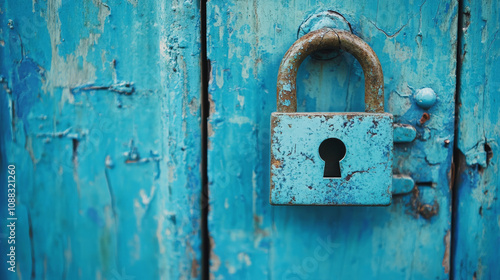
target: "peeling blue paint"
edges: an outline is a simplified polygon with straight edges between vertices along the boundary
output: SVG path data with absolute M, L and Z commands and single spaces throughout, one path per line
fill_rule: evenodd
M 210 102 L 208 168 L 210 201 L 208 225 L 211 239 L 211 276 L 215 279 L 322 279 L 335 277 L 341 279 L 445 279 L 449 278 L 449 248 L 451 232 L 451 209 L 450 172 L 453 153 L 456 67 L 457 1 L 390 2 L 386 1 L 230 1 L 212 0 L 207 2 L 207 30 L 208 58 L 211 62 L 213 78 L 209 84 Z M 411 176 L 416 184 L 430 182 L 434 184 L 431 192 L 413 190 L 394 197 L 389 207 L 269 206 L 270 114 L 276 111 L 276 83 L 279 65 L 284 53 L 295 42 L 300 24 L 319 9 L 337 11 L 352 24 L 353 33 L 368 43 L 379 57 L 384 73 L 385 110 L 394 115 L 394 122 L 413 126 L 417 133 L 412 143 L 394 143 L 393 173 Z M 331 60 L 305 59 L 299 71 L 297 81 L 298 112 L 364 112 L 364 77 L 359 64 L 348 53 Z M 426 112 L 413 99 L 415 89 L 430 87 L 439 95 L 439 101 Z M 251 122 L 242 125 L 228 121 L 235 116 L 245 117 Z M 422 125 L 419 121 L 424 112 L 430 113 L 430 119 Z M 215 80 L 216 73 L 225 73 L 223 84 Z M 254 74 L 253 79 L 242 79 L 243 70 Z M 319 251 L 324 253 L 319 260 L 314 253 Z M 244 106 L 239 104 L 244 97 Z
M 497 1 L 464 2 L 459 93 L 457 144 L 454 139 L 458 2 L 429 0 L 417 2 L 363 1 L 207 1 L 208 57 L 211 62 L 209 140 L 208 154 L 210 205 L 200 205 L 200 37 L 200 9 L 198 2 L 130 1 L 4 1 L 1 6 L 0 31 L 0 178 L 4 185 L 6 164 L 16 164 L 18 172 L 17 231 L 17 275 L 0 273 L 1 279 L 112 279 L 126 275 L 143 279 L 173 279 L 200 278 L 200 207 L 210 207 L 209 226 L 211 241 L 210 272 L 213 279 L 320 279 L 324 278 L 447 279 L 452 269 L 456 278 L 491 279 L 500 274 L 497 266 L 500 222 L 498 197 L 499 173 L 498 88 L 499 8 Z M 396 123 L 410 125 L 414 130 L 405 130 L 394 145 L 393 173 L 409 177 L 393 179 L 395 196 L 391 206 L 383 208 L 357 207 L 269 207 L 269 116 L 275 109 L 276 74 L 282 55 L 295 40 L 300 23 L 317 11 L 338 11 L 351 23 L 354 33 L 364 39 L 375 50 L 384 69 L 386 111 L 393 113 Z M 298 111 L 353 112 L 364 110 L 362 72 L 356 61 L 346 53 L 330 61 L 306 60 L 298 75 Z M 458 166 L 453 243 L 451 243 L 452 152 L 458 147 Z M 431 87 L 440 97 L 431 107 L 418 105 L 417 90 Z M 450 267 L 450 246 L 454 246 L 454 267 Z M 7 200 L 3 191 L 0 200 Z M 5 253 L 0 258 L 5 265 Z
M 498 68 L 500 64 L 500 1 L 485 1 L 479 2 L 466 0 L 461 13 L 463 28 L 460 50 L 460 82 L 458 96 L 459 105 L 458 112 L 457 153 L 458 165 L 456 177 L 456 192 L 454 227 L 454 274 L 456 279 L 495 279 L 500 275 L 500 267 L 498 263 L 500 256 L 500 202 L 499 198 L 500 194 L 500 93 Z
M 73 2 L 56 0 L 40 1 L 7 1 L 1 3 L 0 30 L 0 129 L 0 178 L 4 187 L 6 164 L 16 164 L 17 202 L 16 256 L 17 274 L 11 274 L 6 270 L 0 271 L 0 279 L 117 279 L 125 269 L 127 275 L 136 279 L 200 279 L 201 247 L 200 213 L 201 183 L 199 168 L 201 154 L 200 109 L 200 17 L 198 4 L 187 1 L 179 3 L 152 1 L 134 5 L 126 1 L 93 1 Z M 140 156 L 135 163 L 128 162 L 123 152 L 128 150 L 131 138 Z M 2 206 L 6 199 L 3 191 L 0 196 Z M 0 259 L 4 264 L 6 255 L 2 252 Z

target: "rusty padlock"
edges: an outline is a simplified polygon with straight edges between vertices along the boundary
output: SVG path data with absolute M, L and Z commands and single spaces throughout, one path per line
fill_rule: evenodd
M 328 28 L 324 28 L 307 34 L 293 44 L 282 59 L 279 70 L 277 86 L 277 111 L 271 114 L 271 175 L 270 204 L 278 205 L 390 205 L 392 197 L 393 115 L 384 112 L 384 93 L 382 68 L 376 54 L 362 39 L 345 31 Z M 353 55 L 359 62 L 364 72 L 365 82 L 365 112 L 323 113 L 297 113 L 296 76 L 300 65 L 307 56 L 314 52 L 323 49 L 341 49 Z

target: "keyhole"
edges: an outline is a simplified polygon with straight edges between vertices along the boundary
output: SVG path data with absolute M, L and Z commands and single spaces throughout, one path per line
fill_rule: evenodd
M 319 147 L 319 152 L 320 156 L 325 162 L 324 174 L 324 178 L 341 178 L 340 162 L 344 157 L 346 153 L 346 148 L 344 143 L 340 139 L 334 138 L 328 138 L 321 143 Z

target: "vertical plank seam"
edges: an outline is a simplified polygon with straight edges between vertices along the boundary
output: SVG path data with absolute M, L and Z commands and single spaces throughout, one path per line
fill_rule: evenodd
M 458 0 L 457 40 L 456 47 L 456 78 L 455 101 L 455 110 L 454 133 L 454 149 L 452 160 L 452 164 L 453 172 L 451 180 L 453 180 L 452 187 L 452 196 L 451 209 L 452 213 L 451 226 L 451 239 L 450 253 L 449 275 L 451 280 L 455 279 L 455 259 L 456 237 L 456 226 L 458 206 L 458 185 L 457 185 L 461 162 L 460 161 L 465 159 L 460 156 L 460 151 L 458 147 L 459 136 L 458 131 L 459 121 L 460 99 L 461 81 L 462 59 L 461 55 L 463 50 L 462 46 L 464 33 L 463 30 L 463 22 L 464 0 Z
M 202 192 L 200 197 L 201 221 L 201 242 L 202 246 L 201 275 L 202 280 L 209 280 L 210 248 L 208 225 L 208 210 L 209 206 L 208 191 L 208 177 L 207 158 L 208 136 L 207 129 L 209 114 L 208 82 L 209 66 L 207 55 L 207 29 L 206 0 L 200 0 L 200 21 L 201 26 L 200 30 L 201 52 L 200 62 L 201 72 L 201 141 L 201 166 L 200 170 L 201 174 Z

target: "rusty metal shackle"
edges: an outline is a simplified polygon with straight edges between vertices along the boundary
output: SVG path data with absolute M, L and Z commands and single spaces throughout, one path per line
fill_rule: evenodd
M 299 39 L 288 49 L 281 62 L 279 70 L 277 86 L 277 111 L 291 113 L 297 111 L 296 78 L 299 67 L 305 58 L 315 51 L 327 49 L 341 49 L 353 55 L 361 65 L 364 73 L 365 81 L 365 112 L 371 112 L 380 113 L 384 112 L 384 89 L 383 74 L 381 65 L 375 53 L 368 44 L 358 37 L 346 31 L 329 28 L 324 28 L 308 33 Z

